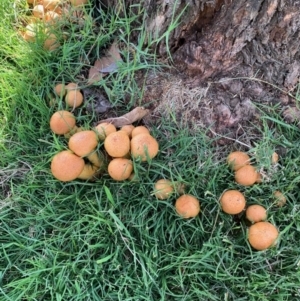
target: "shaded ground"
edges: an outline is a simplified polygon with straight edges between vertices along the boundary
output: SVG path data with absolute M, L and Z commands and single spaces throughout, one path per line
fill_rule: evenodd
M 266 84 L 256 79 L 245 78 L 241 79 L 220 78 L 212 82 L 205 82 L 201 85 L 193 85 L 191 78 L 174 70 L 163 72 L 139 73 L 136 78 L 140 87 L 144 87 L 144 95 L 141 101 L 143 106 L 150 108 L 151 112 L 143 121 L 147 124 L 158 124 L 162 118 L 172 119 L 181 125 L 187 126 L 192 130 L 196 128 L 201 128 L 208 130 L 208 134 L 213 137 L 218 137 L 219 145 L 227 144 L 237 140 L 243 144 L 250 145 L 252 140 L 257 140 L 259 133 L 258 128 L 262 126 L 261 116 L 271 111 L 288 123 L 298 122 L 300 118 L 300 112 L 297 107 L 297 102 L 292 93 L 284 92 L 270 83 Z M 85 94 L 94 95 L 87 107 L 95 110 L 99 120 L 111 115 L 118 117 L 118 113 L 107 105 L 106 98 L 99 88 L 93 86 L 86 89 Z

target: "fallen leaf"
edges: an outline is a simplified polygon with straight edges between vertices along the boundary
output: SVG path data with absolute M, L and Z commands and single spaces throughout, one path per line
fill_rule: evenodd
M 114 42 L 107 51 L 107 52 L 104 56 L 99 59 L 95 61 L 94 66 L 91 67 L 89 71 L 88 82 L 89 84 L 93 84 L 95 82 L 100 81 L 103 77 L 112 72 L 117 70 L 118 66 L 117 62 L 118 62 L 122 61 L 117 44 Z
M 142 107 L 136 107 L 131 111 L 119 117 L 104 119 L 106 120 L 100 120 L 98 124 L 106 122 L 107 123 L 111 123 L 117 127 L 122 127 L 122 126 L 131 124 L 141 119 L 146 116 L 149 112 L 149 110 Z

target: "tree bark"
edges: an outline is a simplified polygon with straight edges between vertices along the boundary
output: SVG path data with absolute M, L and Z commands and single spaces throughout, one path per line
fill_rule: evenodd
M 189 88 L 207 85 L 210 81 L 220 83 L 213 93 L 204 96 L 218 99 L 214 110 L 215 116 L 206 122 L 213 121 L 215 125 L 214 130 L 221 130 L 225 127 L 237 126 L 243 119 L 242 114 L 237 111 L 237 107 L 243 107 L 243 102 L 252 102 L 258 99 L 267 100 L 269 104 L 279 102 L 286 105 L 294 104 L 294 100 L 289 97 L 289 92 L 293 92 L 298 86 L 300 71 L 300 0 L 173 0 L 145 0 L 143 4 L 147 14 L 145 22 L 145 28 L 149 36 L 160 37 L 169 31 L 168 39 L 162 39 L 157 47 L 157 53 L 161 56 L 167 56 L 168 50 L 171 51 L 174 65 L 183 77 L 188 77 Z M 256 81 L 226 81 L 230 78 L 256 79 Z M 125 0 L 127 6 L 141 2 L 136 0 Z M 169 30 L 177 19 L 180 23 L 173 31 Z M 229 102 L 228 97 L 240 103 L 234 107 Z M 116 5 L 119 1 L 109 1 L 108 5 Z M 287 93 L 278 93 L 284 91 Z

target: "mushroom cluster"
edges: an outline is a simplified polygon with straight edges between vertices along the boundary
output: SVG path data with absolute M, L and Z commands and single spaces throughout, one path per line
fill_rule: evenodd
M 80 16 L 84 14 L 83 5 L 87 4 L 88 0 L 72 0 L 68 2 L 61 0 L 27 0 L 28 5 L 29 4 L 32 14 L 27 23 L 27 24 L 21 34 L 25 40 L 29 42 L 33 42 L 37 40 L 37 37 L 43 37 L 44 39 L 43 46 L 45 50 L 53 51 L 59 47 L 61 38 L 65 40 L 67 33 L 59 34 L 62 21 L 67 20 L 72 21 L 76 17 Z
M 66 110 L 61 110 L 54 113 L 50 119 L 50 128 L 54 134 L 61 135 L 68 139 L 68 149 L 57 153 L 53 158 L 51 164 L 51 171 L 54 177 L 61 181 L 71 181 L 77 179 L 88 180 L 92 180 L 96 178 L 107 164 L 107 171 L 111 178 L 117 181 L 123 181 L 134 177 L 133 166 L 133 160 L 144 162 L 153 159 L 158 153 L 159 149 L 159 145 L 156 139 L 152 136 L 147 128 L 143 126 L 126 125 L 118 129 L 111 123 L 101 123 L 94 127 L 86 130 L 76 126 L 76 118 L 74 114 Z M 77 85 L 72 82 L 67 85 L 57 84 L 54 89 L 56 95 L 65 98 L 68 107 L 77 107 L 78 103 L 76 101 L 81 93 Z M 67 98 L 71 94 L 76 93 L 75 101 L 71 103 Z M 81 98 L 79 104 L 82 103 L 83 97 Z
M 277 228 L 271 223 L 267 221 L 267 210 L 261 205 L 257 204 L 253 204 L 247 207 L 246 206 L 246 199 L 243 193 L 237 190 L 226 190 L 220 197 L 220 205 L 224 213 L 233 215 L 245 213 L 245 218 L 251 224 L 248 230 L 248 241 L 253 248 L 257 250 L 264 250 L 269 248 L 275 244 L 279 234 Z M 250 186 L 262 182 L 262 175 L 257 171 L 255 167 L 251 165 L 251 160 L 247 153 L 240 151 L 234 151 L 227 156 L 227 163 L 234 172 L 236 183 L 245 186 Z M 276 205 L 279 207 L 284 205 L 286 201 L 285 197 L 281 192 L 275 191 L 273 196 L 276 200 Z M 277 164 L 279 157 L 275 151 L 270 159 L 272 164 Z

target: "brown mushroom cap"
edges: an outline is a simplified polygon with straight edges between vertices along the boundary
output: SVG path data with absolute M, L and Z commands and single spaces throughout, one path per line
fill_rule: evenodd
M 61 0 L 42 0 L 41 2 L 45 9 L 47 10 L 51 10 L 51 11 L 55 9 L 59 4 Z
M 279 156 L 278 153 L 274 152 L 272 155 L 271 160 L 272 164 L 277 164 L 279 160 Z
M 254 249 L 259 250 L 263 250 L 267 249 L 275 244 L 279 234 L 277 228 L 272 224 L 268 222 L 259 222 L 250 226 L 248 233 L 248 239 L 250 244 Z
M 51 171 L 54 177 L 59 180 L 64 182 L 71 181 L 75 179 L 79 176 L 83 169 L 85 164 L 84 160 L 68 150 L 66 150 L 58 153 L 54 156 L 51 162 Z
M 143 161 L 147 161 L 148 156 L 151 159 L 155 157 L 158 153 L 159 150 L 159 146 L 157 140 L 152 136 L 148 134 L 140 134 L 135 136 L 131 139 L 131 155 L 135 158 L 140 158 L 142 162 Z
M 76 108 L 80 106 L 83 102 L 83 94 L 78 90 L 72 90 L 68 91 L 65 97 L 65 101 L 69 107 Z
M 247 153 L 240 151 L 234 151 L 229 154 L 227 158 L 227 164 L 235 171 L 246 165 L 250 165 L 250 158 L 247 154 Z
M 51 117 L 50 120 L 50 127 L 52 131 L 56 134 L 61 135 L 63 135 L 67 133 L 73 129 L 76 123 L 76 121 L 75 117 L 71 112 L 63 110 L 55 112 Z
M 87 158 L 91 164 L 99 168 L 99 169 L 103 167 L 105 162 L 103 158 L 98 155 L 97 151 L 95 151 L 93 152 L 87 156 Z
M 133 129 L 136 128 L 132 125 L 125 125 L 121 127 L 120 130 L 123 131 L 125 131 L 128 135 L 130 139 L 132 136 L 132 134 L 131 136 Z
M 106 137 L 110 134 L 117 131 L 116 127 L 113 124 L 105 122 L 99 124 L 95 127 L 95 131 L 96 131 L 100 140 L 105 140 Z
M 34 6 L 32 11 L 33 15 L 37 18 L 41 18 L 40 19 L 44 18 L 45 10 L 43 5 L 37 4 L 39 5 L 36 5 Z
M 150 132 L 149 129 L 144 126 L 138 126 L 136 127 L 132 130 L 131 135 L 133 137 L 138 135 L 139 134 L 149 134 L 150 136 Z
M 250 205 L 246 210 L 246 217 L 250 222 L 254 223 L 266 220 L 267 218 L 267 211 L 263 206 L 256 204 L 254 205 Z
M 254 184 L 257 181 L 258 177 L 258 173 L 254 167 L 250 165 L 246 165 L 235 171 L 235 180 L 238 184 L 246 186 L 250 186 Z
M 79 90 L 79 87 L 77 83 L 71 82 L 69 83 L 65 86 L 65 88 L 67 91 L 68 92 L 74 90 Z
M 94 151 L 97 146 L 98 142 L 96 133 L 93 131 L 89 130 L 85 130 L 85 131 L 78 132 L 71 136 L 68 143 L 69 149 L 73 151 L 76 155 L 81 156 L 86 156 L 93 151 Z
M 130 148 L 130 140 L 127 134 L 123 131 L 119 131 L 111 133 L 105 138 L 104 144 L 104 147 L 107 153 L 112 157 L 118 158 L 126 156 L 129 152 Z
M 222 209 L 225 213 L 235 215 L 233 214 L 238 214 L 243 211 L 246 205 L 246 201 L 244 196 L 240 191 L 236 190 L 226 190 L 222 195 L 220 199 L 220 202 Z
M 154 194 L 157 198 L 163 200 L 163 199 L 167 199 L 174 191 L 174 186 L 170 180 L 164 179 L 160 179 L 155 183 L 154 188 L 155 189 Z
M 123 158 L 116 158 L 112 160 L 111 161 L 108 165 L 108 172 L 111 178 L 117 181 L 122 181 L 127 179 L 131 176 L 133 169 L 133 165 L 131 160 Z
M 97 174 L 98 168 L 97 166 L 86 163 L 82 171 L 78 177 L 76 178 L 83 180 L 91 180 L 95 179 Z
M 175 205 L 176 210 L 179 215 L 184 218 L 189 218 L 194 217 L 198 215 L 200 211 L 200 203 L 198 199 L 191 195 L 186 194 L 181 196 L 176 200 Z
M 57 84 L 56 84 L 54 88 L 54 91 L 57 96 L 61 96 L 60 97 L 65 95 L 66 93 L 65 84 L 61 83 Z
M 52 51 L 60 47 L 60 44 L 57 37 L 54 33 L 47 33 L 47 37 L 44 42 L 43 47 L 45 50 Z
M 88 0 L 70 0 L 71 4 L 76 7 L 77 6 L 81 6 L 87 4 Z
M 280 191 L 276 191 L 273 193 L 275 200 L 276 198 L 276 205 L 279 207 L 281 207 L 285 205 L 286 203 L 286 198 L 283 193 L 280 192 Z

